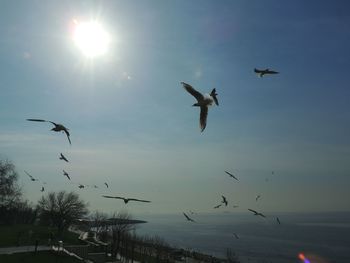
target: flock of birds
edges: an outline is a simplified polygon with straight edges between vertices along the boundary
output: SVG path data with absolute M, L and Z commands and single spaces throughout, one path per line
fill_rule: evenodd
M 201 132 L 203 132 L 207 125 L 207 121 L 208 111 L 209 107 L 213 105 L 219 106 L 216 90 L 215 88 L 208 94 L 203 94 L 195 89 L 191 85 L 181 81 L 182 87 L 198 101 L 191 106 L 200 107 L 200 116 L 199 120 L 200 128 Z M 50 123 L 55 126 L 50 131 L 60 132 L 64 133 L 66 136 L 70 145 L 72 144 L 70 137 L 69 129 L 63 125 L 49 120 L 39 119 L 27 119 L 27 121 L 36 122 L 46 122 Z M 121 197 L 121 196 L 102 195 L 103 198 L 123 200 L 124 203 L 126 204 L 131 201 L 137 202 L 150 203 L 151 201 L 142 199 Z M 261 77 L 272 74 L 278 74 L 279 72 L 268 69 L 261 70 L 254 68 L 254 72 Z M 228 201 L 226 197 L 222 195 L 222 199 L 220 203 L 212 208 L 217 209 L 224 205 L 226 208 L 228 205 Z M 253 215 L 262 217 L 263 218 L 267 218 L 264 214 L 255 210 L 248 208 L 249 211 L 253 213 Z M 233 174 L 227 171 L 224 172 L 232 179 L 239 181 L 239 179 Z M 187 221 L 197 222 L 184 212 L 183 211 L 183 214 Z M 59 159 L 68 163 L 70 162 L 61 152 L 59 158 Z M 24 171 L 29 177 L 32 182 L 39 181 L 26 171 Z M 63 169 L 63 174 L 69 181 L 71 178 L 67 172 Z M 86 185 L 78 183 L 78 187 L 81 189 L 91 185 Z M 257 195 L 255 199 L 257 203 L 261 196 L 261 195 Z M 276 217 L 277 224 L 281 224 L 280 218 Z M 45 189 L 43 185 L 40 191 L 44 193 Z M 109 188 L 107 181 L 103 184 L 108 188 Z M 238 240 L 239 236 L 234 232 L 234 235 Z M 93 185 L 94 189 L 99 187 L 97 185 Z M 234 208 L 238 207 L 238 205 L 233 205 Z M 196 214 L 192 211 L 190 211 L 191 214 Z M 43 184 L 47 184 L 44 181 Z M 272 171 L 272 176 L 274 173 Z
M 210 94 L 203 94 L 198 91 L 188 84 L 183 82 L 181 82 L 186 91 L 192 95 L 198 102 L 192 105 L 193 106 L 200 107 L 200 128 L 202 133 L 206 127 L 207 123 L 208 108 L 214 104 L 220 106 L 217 97 L 216 88 L 213 89 Z M 261 70 L 254 68 L 254 72 L 261 77 L 272 74 L 278 74 L 279 72 L 268 69 Z M 228 203 L 227 198 L 222 194 L 222 199 L 220 203 L 212 208 L 217 209 L 224 205 L 227 207 Z M 248 211 L 252 212 L 254 216 L 259 216 L 263 218 L 267 218 L 264 214 L 255 210 L 248 208 Z M 183 214 L 187 221 L 196 222 L 196 221 L 183 211 Z M 225 173 L 235 180 L 239 181 L 237 177 L 233 174 L 225 170 Z M 257 195 L 255 198 L 256 202 L 261 198 L 261 195 Z M 238 233 L 232 233 L 236 239 L 239 239 Z M 276 217 L 277 224 L 281 224 L 280 218 Z M 238 205 L 233 205 L 234 208 L 238 207 Z M 190 211 L 191 214 L 194 214 L 194 212 Z M 272 176 L 274 173 L 272 170 Z

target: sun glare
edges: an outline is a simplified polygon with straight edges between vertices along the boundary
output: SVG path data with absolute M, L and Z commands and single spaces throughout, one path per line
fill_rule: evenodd
M 73 35 L 73 40 L 76 45 L 86 57 L 91 58 L 106 54 L 110 41 L 110 36 L 106 30 L 104 29 L 102 25 L 97 22 L 92 21 L 90 22 L 79 22 L 74 20 L 75 27 Z

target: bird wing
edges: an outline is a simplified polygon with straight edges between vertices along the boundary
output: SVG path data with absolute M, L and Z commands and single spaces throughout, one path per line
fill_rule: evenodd
M 138 199 L 132 198 L 128 198 L 129 201 L 134 201 L 143 202 L 147 202 L 148 203 L 152 201 Z
M 109 198 L 120 199 L 124 200 L 124 198 L 116 196 L 102 195 L 102 197 Z
M 266 218 L 266 216 L 265 215 L 261 213 L 258 213 L 256 214 L 262 217 Z
M 183 212 L 184 215 L 188 221 L 196 222 L 192 219 L 187 215 Z
M 211 91 L 210 95 L 213 99 L 216 105 L 219 106 L 218 99 L 217 98 L 216 89 L 215 88 Z
M 221 207 L 222 204 L 220 204 L 216 206 L 213 208 L 217 208 Z
M 279 72 L 271 70 L 268 70 L 267 68 L 266 73 L 267 74 L 278 74 Z
M 106 183 L 104 183 L 106 186 L 108 189 L 108 184 Z
M 233 178 L 237 180 L 238 180 L 234 175 L 226 171 L 224 172 L 226 173 Z
M 186 90 L 188 92 L 197 99 L 197 101 L 203 100 L 204 98 L 203 94 L 202 94 L 196 90 L 190 85 L 186 83 L 182 82 L 181 83 Z
M 69 162 L 67 158 L 61 153 L 60 152 L 61 158 L 61 159 L 66 160 L 64 161 Z
M 262 71 L 255 68 L 254 67 L 254 72 L 257 73 L 261 73 Z
M 191 220 L 190 219 L 183 211 L 183 214 L 186 218 L 187 220 Z
M 34 177 L 24 170 L 24 172 L 33 180 L 37 180 L 35 179 L 34 178 Z
M 206 126 L 207 120 L 208 111 L 208 107 L 204 106 L 201 106 L 200 109 L 200 124 L 201 132 L 203 132 Z
M 258 212 L 252 209 L 247 209 L 250 211 L 254 213 L 254 214 L 258 214 Z
M 64 129 L 64 131 L 71 146 L 70 134 L 67 129 Z
M 282 224 L 281 223 L 278 217 L 277 216 L 277 220 L 278 224 Z
M 55 126 L 58 126 L 58 124 L 52 121 L 47 121 L 45 122 L 49 122 Z
M 42 122 L 48 122 L 48 121 L 41 119 L 25 119 L 28 121 Z

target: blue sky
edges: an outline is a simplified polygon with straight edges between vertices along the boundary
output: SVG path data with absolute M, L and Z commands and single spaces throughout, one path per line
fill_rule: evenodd
M 31 183 L 23 172 L 25 170 L 47 182 L 46 191 L 75 190 L 90 204 L 90 208 L 111 211 L 125 208 L 124 204 L 101 198 L 101 194 L 121 195 L 152 200 L 151 204 L 131 204 L 126 207 L 133 213 L 162 213 L 192 210 L 211 212 L 224 193 L 231 204 L 240 204 L 238 209 L 226 208 L 230 211 L 244 211 L 248 208 L 258 208 L 264 211 L 329 211 L 349 209 L 350 158 L 349 141 L 350 125 L 348 71 L 350 64 L 350 28 L 349 3 L 345 1 L 297 1 L 283 2 L 266 0 L 262 1 L 116 1 L 69 1 L 49 2 L 35 1 L 1 2 L 0 7 L 0 117 L 1 121 L 0 142 L 0 156 L 15 162 L 26 198 L 34 202 L 41 196 L 41 185 Z M 107 54 L 88 61 L 72 41 L 72 19 L 83 21 L 98 19 L 113 37 Z M 190 107 L 196 100 L 181 87 L 180 81 L 188 82 L 201 92 L 209 92 L 215 87 L 219 95 L 220 106 L 209 109 L 207 130 L 200 134 L 198 109 Z M 40 118 L 62 123 L 71 130 L 72 147 L 68 144 L 64 135 L 51 132 L 49 124 L 25 122 L 25 118 Z M 100 185 L 100 189 L 78 189 L 62 176 L 62 169 L 67 170 L 75 182 Z M 253 72 L 254 67 L 276 69 L 281 74 L 259 78 Z M 230 180 L 225 174 L 225 169 L 234 172 L 240 179 L 239 183 Z M 68 165 L 57 159 L 61 151 L 72 161 Z M 257 205 L 254 197 L 259 193 L 263 196 Z M 103 189 L 103 181 L 109 182 L 110 189 Z

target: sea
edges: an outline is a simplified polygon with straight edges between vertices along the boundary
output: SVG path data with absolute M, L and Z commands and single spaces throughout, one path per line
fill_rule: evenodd
M 290 213 L 266 214 L 266 218 L 255 216 L 251 213 L 236 213 L 230 212 L 213 214 L 186 212 L 195 222 L 187 221 L 182 213 L 164 215 L 143 215 L 141 219 L 148 223 L 137 225 L 135 234 L 160 237 L 171 246 L 200 252 L 222 258 L 226 257 L 228 249 L 235 253 L 241 263 L 350 263 L 350 212 L 314 213 Z M 276 221 L 278 216 L 280 224 Z

